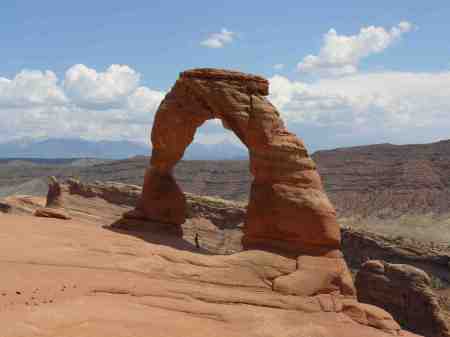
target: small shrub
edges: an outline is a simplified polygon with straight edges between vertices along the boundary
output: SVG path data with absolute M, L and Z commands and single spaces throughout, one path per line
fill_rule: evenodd
M 449 285 L 447 281 L 443 280 L 436 276 L 432 275 L 430 275 L 431 283 L 430 285 L 432 289 L 440 290 L 444 289 L 449 288 Z

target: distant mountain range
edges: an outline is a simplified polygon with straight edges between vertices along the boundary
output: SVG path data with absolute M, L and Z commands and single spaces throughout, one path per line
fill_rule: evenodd
M 111 159 L 123 159 L 138 155 L 149 155 L 151 151 L 150 147 L 144 143 L 140 143 L 127 141 L 93 141 L 81 139 L 64 139 L 60 138 L 40 139 L 24 139 L 4 143 L 0 143 L 0 158 L 39 158 L 43 159 L 50 158 L 88 158 Z M 233 159 L 247 159 L 248 155 L 246 149 L 230 142 L 224 142 L 215 144 L 208 144 L 192 143 L 188 148 L 183 158 L 189 160 L 210 160 Z
M 404 145 L 380 144 L 327 150 L 315 152 L 312 156 L 317 165 L 324 182 L 325 188 L 337 210 L 342 224 L 365 226 L 369 229 L 373 226 L 393 233 L 397 228 L 400 235 L 403 230 L 410 235 L 416 234 L 423 237 L 427 233 L 446 233 L 446 238 L 450 238 L 450 140 L 444 140 L 433 143 Z

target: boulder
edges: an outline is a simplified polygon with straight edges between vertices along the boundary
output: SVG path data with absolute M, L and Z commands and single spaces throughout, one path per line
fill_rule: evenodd
M 370 260 L 363 264 L 356 277 L 355 284 L 357 288 L 359 301 L 375 305 L 384 309 L 391 313 L 395 319 L 403 324 L 404 328 L 428 337 L 450 337 L 450 332 L 439 306 L 437 297 L 430 288 L 430 278 L 424 271 L 412 266 L 401 264 L 391 264 L 378 260 Z
M 59 219 L 67 220 L 71 219 L 71 217 L 67 212 L 62 209 L 54 208 L 50 208 L 44 207 L 46 208 L 41 208 L 37 209 L 34 213 L 35 216 L 40 217 L 56 218 Z

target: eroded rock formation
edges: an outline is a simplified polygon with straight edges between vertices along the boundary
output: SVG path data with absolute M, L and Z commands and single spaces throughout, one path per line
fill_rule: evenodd
M 192 141 L 197 128 L 208 119 L 219 118 L 225 127 L 231 129 L 248 148 L 250 155 L 250 170 L 254 178 L 251 189 L 243 240 L 244 247 L 282 251 L 295 256 L 303 254 L 339 256 L 340 234 L 335 212 L 325 193 L 315 165 L 301 140 L 287 130 L 276 109 L 266 98 L 269 92 L 269 82 L 264 78 L 237 72 L 213 69 L 197 69 L 183 72 L 161 104 L 156 114 L 151 137 L 153 148 L 150 167 L 146 172 L 142 195 L 136 210 L 125 216 L 143 218 L 180 226 L 186 220 L 186 200 L 172 174 L 173 167 L 181 159 L 186 148 Z
M 403 323 L 404 327 L 428 337 L 450 337 L 450 331 L 439 306 L 437 297 L 431 289 L 431 281 L 428 275 L 423 271 L 419 269 L 408 265 L 396 264 L 391 264 L 377 260 L 372 260 L 363 264 L 361 270 L 358 272 L 355 283 L 358 291 L 358 299 L 362 302 L 378 306 L 390 312 L 396 320 Z
M 3 202 L 0 202 L 0 213 L 9 213 L 11 210 L 12 209 L 11 205 L 8 204 Z
M 46 205 L 44 208 L 38 208 L 34 213 L 35 216 L 41 217 L 45 217 L 63 219 L 67 220 L 72 218 L 67 212 L 64 207 L 64 199 L 60 183 L 58 182 L 56 178 L 52 176 L 49 179 L 49 189 L 47 194 Z
M 137 220 L 124 223 L 131 226 L 126 232 L 109 225 L 119 219 L 124 210 L 131 210 L 140 195 L 141 187 L 116 183 L 84 183 L 72 179 L 60 185 L 65 208 L 73 214 L 73 219 L 65 225 L 52 219 L 10 215 L 0 215 L 0 240 L 1 252 L 0 267 L 4 272 L 0 300 L 0 328 L 4 337 L 55 335 L 112 336 L 148 336 L 148 331 L 160 336 L 265 336 L 366 337 L 417 336 L 402 330 L 389 313 L 375 306 L 358 302 L 346 264 L 341 258 L 302 255 L 294 259 L 259 250 L 243 251 L 240 243 L 241 229 L 245 213 L 245 205 L 219 199 L 186 194 L 187 208 L 187 219 L 182 225 L 183 238 L 158 230 L 154 222 Z M 194 245 L 196 234 L 199 234 L 200 248 Z

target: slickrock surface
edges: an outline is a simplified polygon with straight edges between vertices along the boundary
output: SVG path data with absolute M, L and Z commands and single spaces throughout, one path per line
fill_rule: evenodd
M 40 197 L 25 195 L 14 195 L 1 199 L 2 209 L 0 213 L 25 214 L 30 215 L 34 212 L 39 208 L 44 208 L 46 203 L 46 197 Z
M 155 116 L 151 137 L 153 146 L 150 166 L 145 175 L 142 195 L 135 212 L 128 214 L 125 218 L 147 219 L 180 226 L 186 220 L 186 200 L 172 173 L 175 164 L 181 159 L 186 148 L 192 141 L 197 128 L 208 119 L 219 118 L 225 127 L 232 130 L 249 149 L 250 157 L 250 170 L 254 178 L 251 188 L 244 231 L 243 244 L 246 248 L 260 248 L 284 251 L 294 256 L 301 254 L 337 256 L 340 246 L 340 233 L 335 211 L 324 192 L 315 164 L 309 156 L 303 142 L 287 130 L 276 109 L 266 98 L 269 92 L 269 82 L 263 78 L 238 72 L 214 69 L 196 69 L 181 73 L 179 78 L 162 102 Z
M 431 281 L 428 275 L 423 271 L 408 265 L 394 264 L 390 264 L 380 261 L 372 260 L 363 264 L 362 268 L 357 275 L 355 284 L 358 291 L 358 298 L 361 302 L 373 304 L 383 308 L 393 314 L 394 317 L 410 330 L 428 337 L 446 337 L 450 336 L 450 331 L 445 320 L 438 303 L 438 299 L 431 289 Z
M 240 249 L 240 230 L 245 209 L 244 205 L 212 198 L 187 195 L 188 218 L 182 227 L 182 238 L 166 231 L 164 224 L 147 222 L 145 228 L 140 224 L 125 231 L 111 227 L 139 196 L 140 187 L 114 183 L 104 184 L 82 184 L 74 179 L 60 185 L 66 207 L 75 219 L 65 221 L 27 216 L 0 215 L 0 267 L 2 271 L 2 280 L 0 284 L 0 330 L 3 336 L 158 336 L 257 336 L 377 337 L 395 335 L 415 336 L 400 329 L 388 313 L 376 307 L 359 303 L 355 300 L 353 285 L 344 261 L 340 258 L 301 256 L 295 259 L 268 252 L 254 250 L 230 254 Z M 199 248 L 194 242 L 197 233 Z M 229 255 L 211 255 L 216 252 Z
M 166 235 L 164 245 L 152 242 L 152 235 L 115 232 L 80 220 L 60 220 L 25 216 L 1 215 L 0 264 L 2 279 L 0 286 L 0 328 L 2 337 L 23 336 L 256 336 L 305 336 L 380 337 L 400 334 L 398 326 L 387 313 L 378 308 L 357 303 L 352 297 L 338 294 L 341 283 L 332 278 L 320 279 L 323 286 L 318 292 L 315 272 L 310 266 L 332 263 L 334 259 L 303 257 L 298 261 L 263 251 L 248 251 L 226 256 L 205 255 L 182 239 Z M 301 278 L 311 280 L 308 287 L 302 288 Z M 402 331 L 403 337 L 413 335 Z

